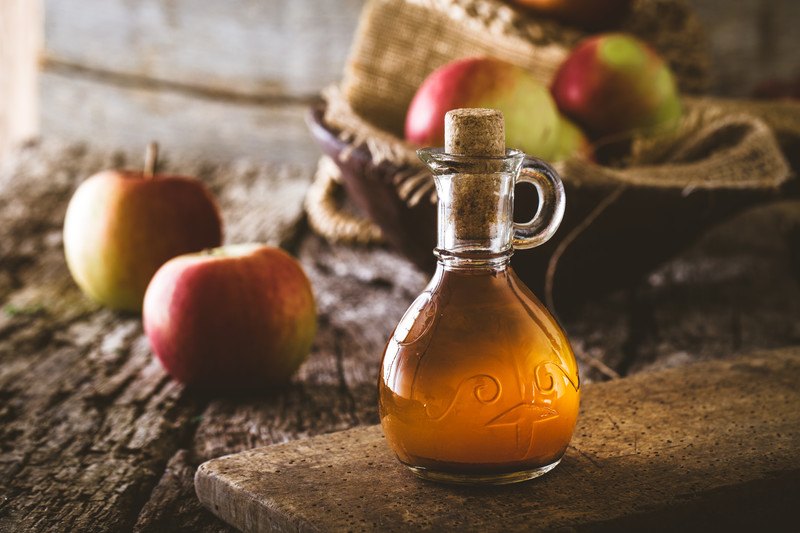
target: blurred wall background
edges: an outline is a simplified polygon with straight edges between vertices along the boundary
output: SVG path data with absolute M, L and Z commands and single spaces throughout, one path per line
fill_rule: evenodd
M 42 48 L 42 5 L 36 0 L 0 0 L 0 159 L 9 145 L 17 141 L 34 135 L 39 131 L 38 84 L 38 57 Z
M 213 160 L 241 157 L 313 165 L 318 151 L 307 134 L 303 119 L 305 111 L 324 86 L 339 79 L 363 0 L 0 0 L 0 153 L 13 141 L 35 134 L 90 141 L 96 145 L 138 152 L 151 139 L 159 139 L 168 151 L 178 151 Z M 746 97 L 763 79 L 796 77 L 800 72 L 800 3 L 796 0 L 690 0 L 707 28 L 713 62 L 714 94 Z

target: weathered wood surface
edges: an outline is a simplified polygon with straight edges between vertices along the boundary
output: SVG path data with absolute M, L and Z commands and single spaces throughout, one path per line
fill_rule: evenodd
M 435 531 L 548 531 L 561 528 L 580 529 L 623 523 L 644 530 L 654 526 L 679 529 L 687 525 L 687 509 L 704 509 L 703 514 L 690 522 L 696 528 L 703 524 L 740 526 L 758 516 L 757 525 L 765 529 L 784 524 L 796 514 L 796 499 L 800 487 L 800 346 L 773 352 L 756 353 L 730 360 L 707 362 L 586 386 L 582 392 L 581 411 L 572 441 L 559 467 L 542 478 L 512 487 L 465 488 L 449 487 L 418 480 L 398 462 L 386 443 L 379 425 L 340 432 L 294 443 L 266 447 L 212 460 L 199 467 L 194 483 L 199 498 L 215 514 L 244 531 L 402 531 L 421 529 Z
M 241 96 L 274 97 L 313 97 L 323 87 L 339 78 L 364 0 L 172 0 L 145 0 L 134 2 L 126 0 L 45 0 L 45 39 L 43 57 L 45 62 L 79 66 L 85 69 L 132 77 L 146 84 L 160 81 Z
M 309 102 L 273 101 L 234 101 L 207 97 L 179 90 L 161 90 L 135 84 L 109 83 L 107 79 L 81 75 L 67 69 L 45 71 L 40 75 L 39 86 L 41 94 L 41 129 L 47 137 L 92 139 L 94 145 L 111 150 L 119 147 L 129 154 L 138 153 L 152 139 L 160 140 L 165 147 L 188 158 L 193 157 L 208 161 L 226 161 L 245 157 L 252 161 L 303 164 L 311 169 L 320 155 L 309 134 L 305 121 Z
M 196 395 L 171 382 L 151 356 L 138 318 L 109 312 L 85 300 L 69 278 L 62 256 L 61 223 L 70 193 L 81 179 L 102 168 L 123 165 L 121 154 L 50 142 L 25 148 L 1 165 L 0 179 L 0 531 L 229 531 L 228 527 L 202 508 L 194 494 L 192 476 L 198 464 L 221 455 L 377 422 L 375 380 L 384 339 L 427 278 L 392 252 L 331 246 L 303 230 L 300 207 L 306 175 L 301 167 L 205 164 L 191 159 L 166 161 L 167 167 L 195 174 L 208 181 L 219 196 L 225 216 L 227 240 L 281 242 L 300 257 L 314 286 L 320 311 L 320 330 L 311 356 L 287 389 L 244 397 L 211 397 Z M 756 349 L 800 344 L 800 202 L 786 202 L 750 211 L 706 235 L 699 244 L 639 284 L 635 291 L 615 294 L 562 315 L 580 360 L 584 382 L 606 379 L 601 372 L 583 363 L 590 354 L 624 375 L 705 359 L 723 358 Z

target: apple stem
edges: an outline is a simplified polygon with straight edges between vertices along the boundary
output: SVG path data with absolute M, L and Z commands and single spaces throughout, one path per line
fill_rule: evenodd
M 145 160 L 143 176 L 147 179 L 152 179 L 156 172 L 158 163 L 158 154 L 159 148 L 157 142 L 150 142 L 147 147 L 145 156 Z

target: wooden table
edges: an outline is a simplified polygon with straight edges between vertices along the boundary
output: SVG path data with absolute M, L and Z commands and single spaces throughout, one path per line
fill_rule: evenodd
M 320 330 L 311 356 L 286 390 L 242 397 L 214 397 L 191 393 L 169 379 L 152 357 L 138 317 L 104 310 L 82 297 L 67 273 L 62 256 L 61 226 L 67 201 L 78 182 L 99 169 L 125 164 L 121 155 L 53 141 L 20 149 L 0 170 L 0 531 L 230 531 L 229 527 L 200 506 L 191 483 L 197 464 L 220 455 L 377 422 L 375 384 L 380 353 L 387 335 L 427 278 L 389 250 L 333 247 L 306 231 L 300 203 L 311 172 L 306 168 L 208 164 L 173 160 L 168 166 L 206 179 L 219 197 L 227 224 L 227 241 L 262 241 L 281 244 L 300 257 L 314 286 L 320 313 Z M 756 349 L 800 345 L 800 203 L 787 201 L 751 210 L 704 236 L 697 245 L 627 291 L 614 294 L 562 315 L 580 361 L 584 382 L 608 379 L 597 360 L 624 376 L 705 359 L 725 358 Z

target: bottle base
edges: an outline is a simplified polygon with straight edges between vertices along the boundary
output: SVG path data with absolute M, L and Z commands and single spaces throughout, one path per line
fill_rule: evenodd
M 479 474 L 459 473 L 439 471 L 419 466 L 414 466 L 403 463 L 407 468 L 417 476 L 423 479 L 440 483 L 460 485 L 501 485 L 517 483 L 527 481 L 541 476 L 553 470 L 560 462 L 561 458 L 547 465 L 513 472 L 508 472 L 497 474 Z

